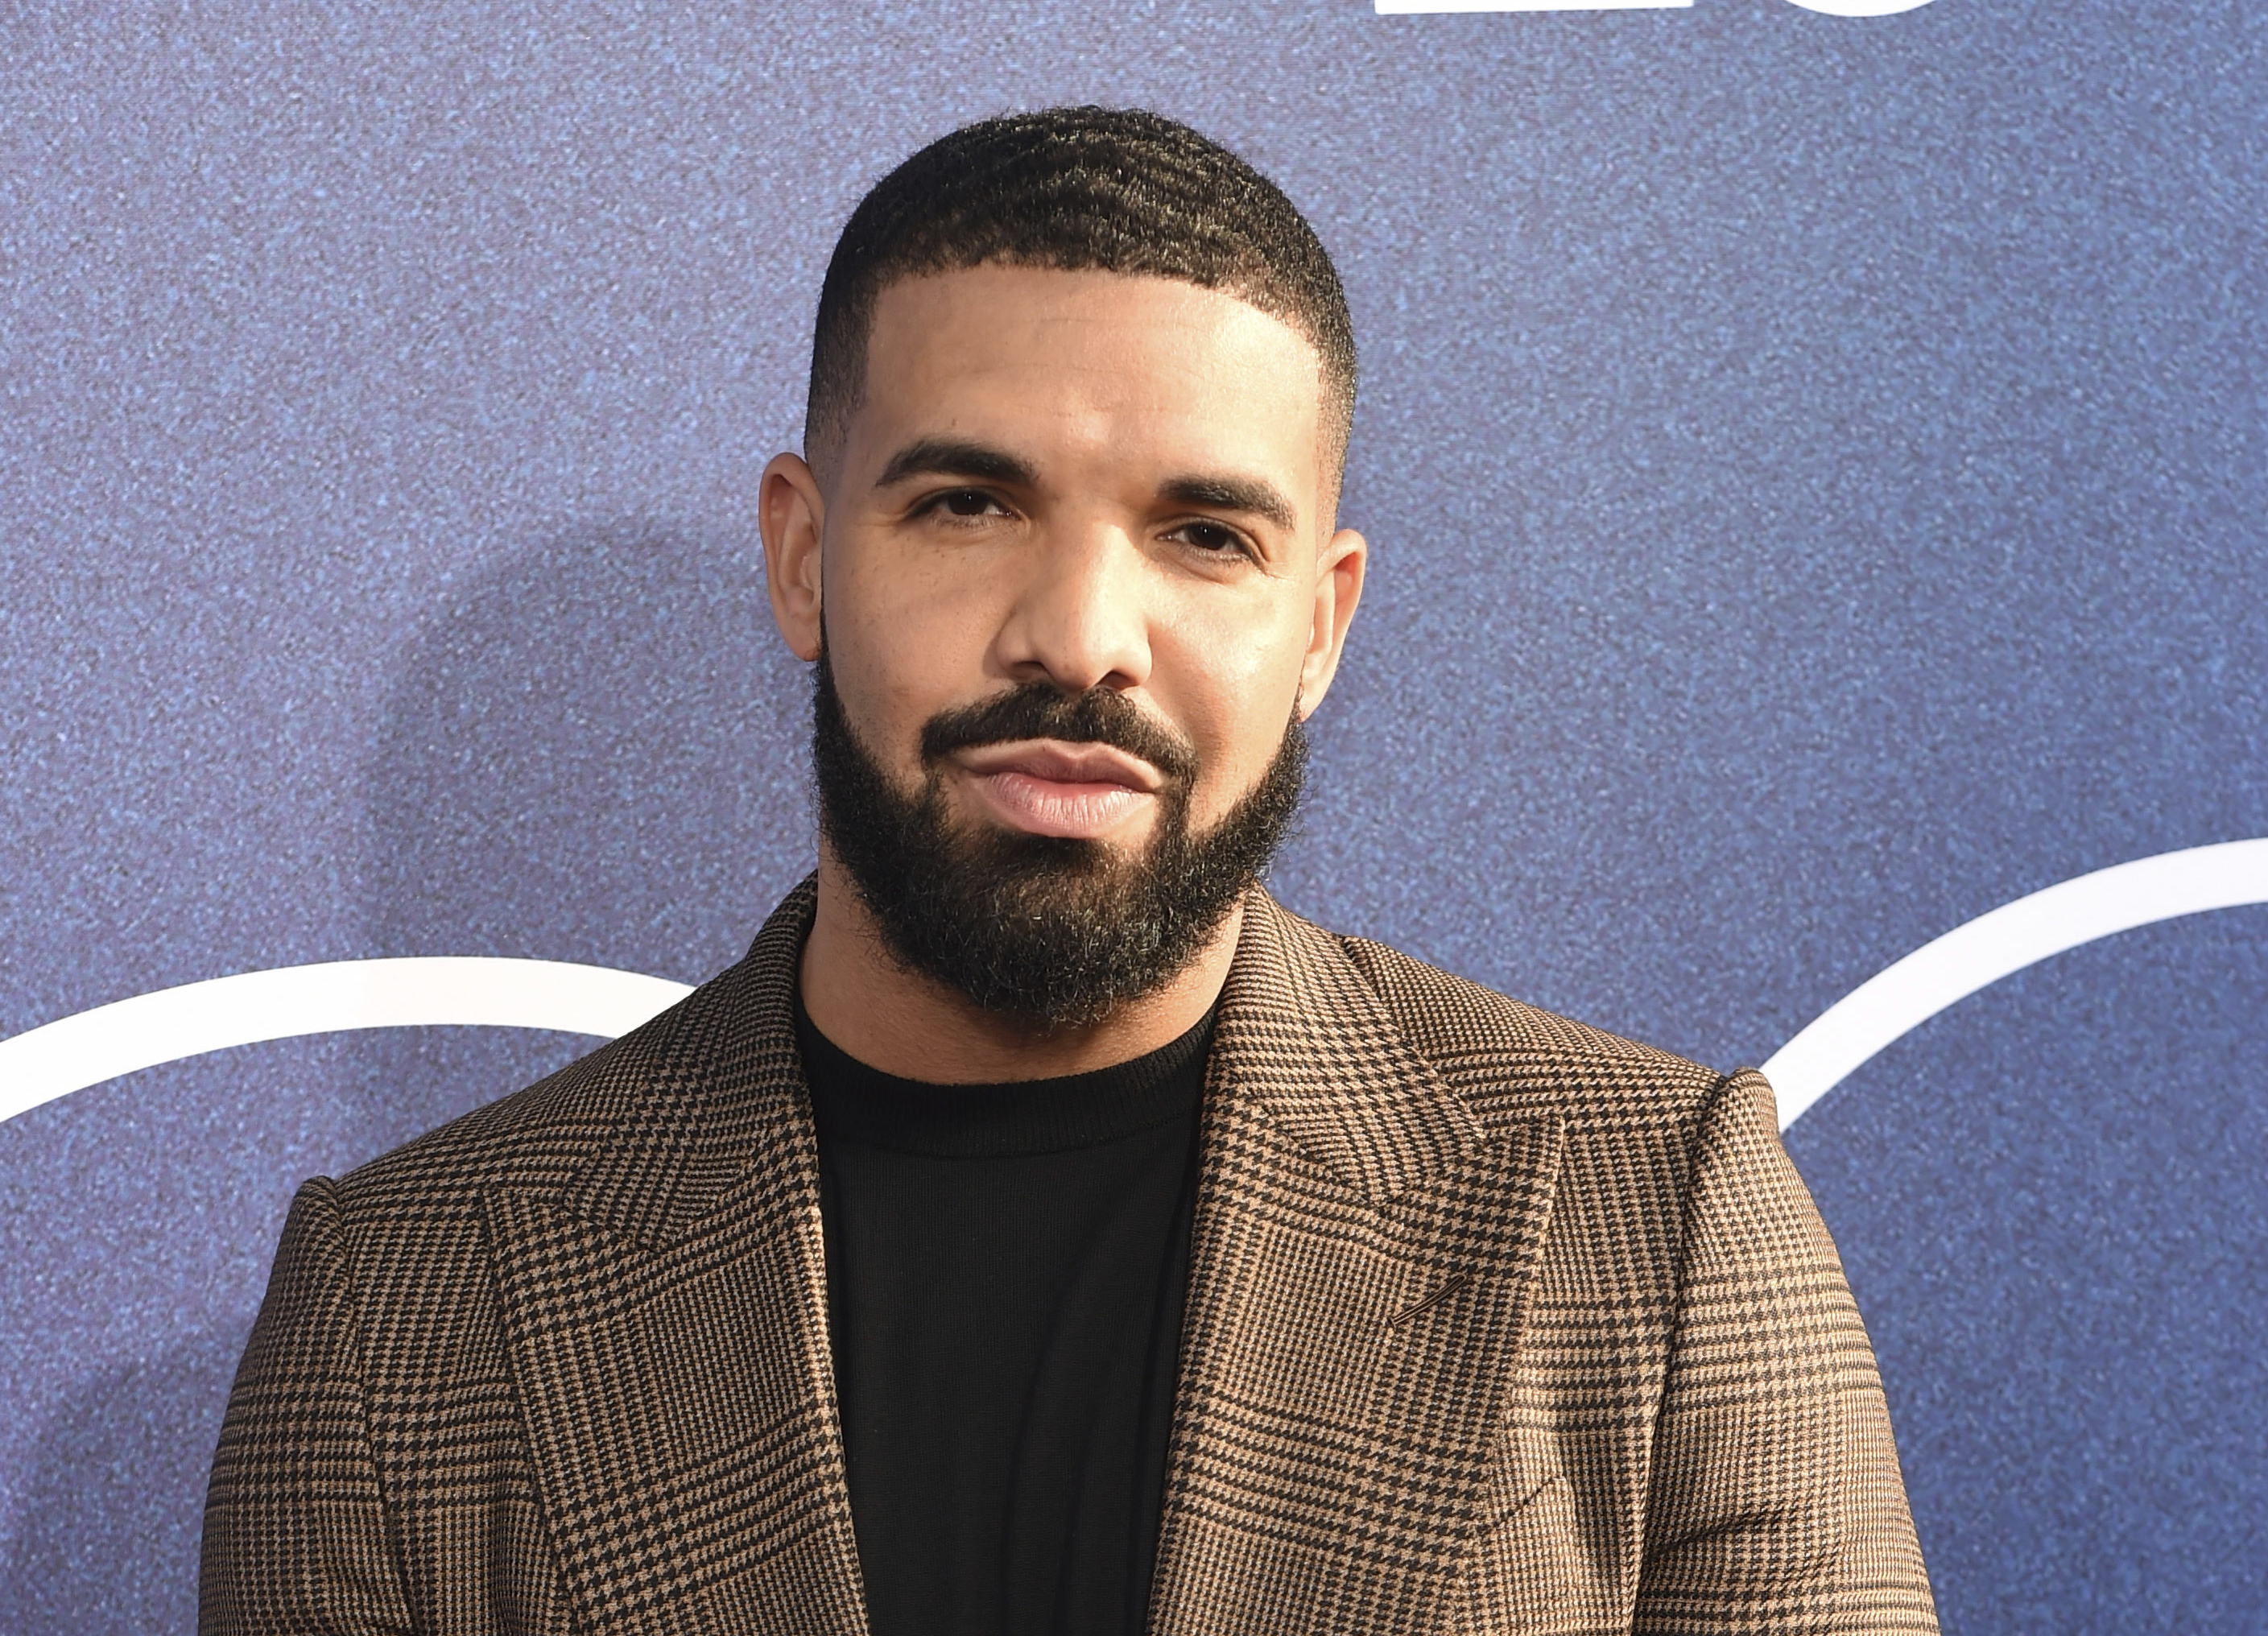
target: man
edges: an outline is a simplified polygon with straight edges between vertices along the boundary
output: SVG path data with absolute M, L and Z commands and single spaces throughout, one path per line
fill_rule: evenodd
M 1334 521 L 1356 371 L 1344 299 L 1324 250 L 1282 194 L 1226 151 L 1154 115 L 1078 108 L 981 123 L 917 154 L 865 198 L 842 235 L 819 305 L 805 454 L 772 461 L 760 498 L 772 605 L 784 638 L 814 669 L 820 863 L 736 966 L 661 1018 L 551 1078 L 298 1199 L 232 1400 L 207 1511 L 202 1621 L 208 1632 L 1308 1632 L 1933 1630 L 1872 1355 L 1829 1240 L 1778 1142 L 1768 1090 L 1544 1014 L 1285 912 L 1256 882 L 1297 805 L 1307 718 L 1327 695 L 1364 582 L 1366 543 Z

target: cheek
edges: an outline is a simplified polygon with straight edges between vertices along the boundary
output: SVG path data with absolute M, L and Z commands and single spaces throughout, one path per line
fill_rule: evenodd
M 1257 782 L 1279 748 L 1293 710 L 1306 637 L 1306 625 L 1278 617 L 1236 623 L 1195 621 L 1174 632 L 1169 647 L 1160 644 L 1152 682 L 1160 704 L 1197 741 L 1203 767 L 1192 802 L 1192 820 L 1202 827 L 1218 820 Z
M 826 633 L 837 687 L 853 724 L 886 763 L 907 770 L 917 764 L 916 745 L 921 726 L 935 711 L 969 696 L 980 686 L 988 629 L 980 598 L 965 581 L 949 580 L 917 563 L 864 563 L 829 573 L 826 599 Z

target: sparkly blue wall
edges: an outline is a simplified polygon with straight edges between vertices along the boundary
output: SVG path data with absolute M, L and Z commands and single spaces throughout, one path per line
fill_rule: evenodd
M 1381 18 L 1361 0 L 934 0 L 814 9 L 585 0 L 81 4 L 0 5 L 0 1037 L 114 999 L 229 972 L 387 954 L 525 954 L 698 979 L 729 962 L 810 857 L 799 669 L 776 645 L 759 582 L 753 479 L 797 435 L 808 318 L 836 225 L 888 162 L 967 117 L 1052 100 L 1140 101 L 1197 122 L 1277 174 L 1341 259 L 1368 369 L 1344 506 L 1377 544 L 1374 588 L 1319 731 L 1316 799 L 1276 884 L 1292 904 L 1544 1004 L 1724 1065 L 1756 1061 L 1890 960 L 2006 900 L 2116 861 L 2268 830 L 2268 19 L 2236 1 L 1951 0 L 1872 20 L 1743 0 L 1669 11 Z M 1950 1632 L 2260 1632 L 2268 1611 L 2268 908 L 2176 920 L 2066 954 L 1962 1002 L 1865 1066 L 1791 1131 L 1877 1336 L 1925 1545 Z M 440 1028 L 326 1035 L 219 1052 L 79 1092 L 0 1127 L 0 1630 L 78 1635 L 190 1627 L 203 1468 L 288 1196 L 582 1050 L 574 1036 Z

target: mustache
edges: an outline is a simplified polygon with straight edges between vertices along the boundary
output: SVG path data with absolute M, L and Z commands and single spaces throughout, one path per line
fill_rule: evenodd
M 1197 771 L 1197 753 L 1187 740 L 1116 691 L 1099 687 L 1071 696 L 1042 683 L 1027 683 L 993 697 L 937 712 L 923 727 L 919 751 L 925 764 L 932 764 L 958 751 L 999 743 L 1036 739 L 1104 744 L 1145 760 L 1171 781 L 1187 783 Z

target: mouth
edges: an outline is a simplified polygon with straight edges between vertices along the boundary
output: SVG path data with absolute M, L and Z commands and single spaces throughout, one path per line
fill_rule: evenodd
M 966 786 L 996 822 L 1028 834 L 1064 838 L 1102 839 L 1153 803 L 1167 781 L 1156 768 L 1140 758 L 1105 743 L 1035 740 L 984 746 L 957 753 L 951 759 L 966 776 Z

